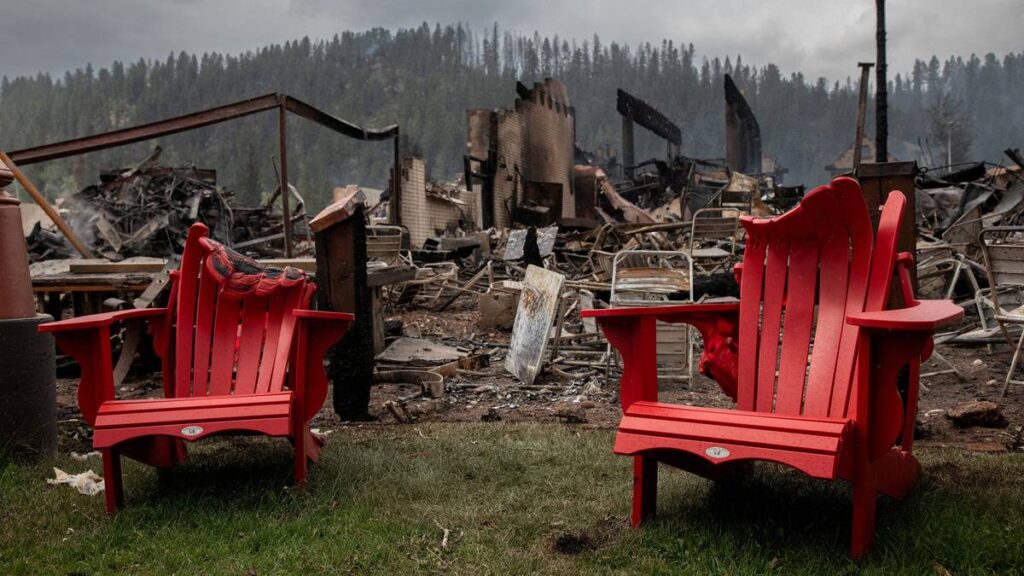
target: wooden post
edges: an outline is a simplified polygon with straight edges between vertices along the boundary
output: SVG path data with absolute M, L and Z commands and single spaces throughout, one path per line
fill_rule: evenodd
M 623 157 L 622 161 L 625 178 L 633 179 L 635 161 L 634 152 L 634 139 L 633 120 L 626 116 L 622 116 L 622 143 Z
M 877 51 L 876 58 L 877 65 L 876 72 L 876 136 L 875 140 L 876 152 L 876 163 L 888 162 L 888 121 L 887 88 L 886 34 L 885 23 L 885 0 L 876 0 L 876 47 Z
M 858 65 L 861 69 L 861 75 L 858 108 L 855 133 L 854 154 L 852 167 L 852 171 L 855 175 L 862 160 L 862 144 L 864 136 L 864 129 L 866 114 L 869 73 L 874 64 L 872 63 L 859 63 Z
M 872 222 L 873 230 L 877 231 L 880 215 L 879 208 L 886 200 L 891 191 L 898 190 L 904 194 L 907 201 L 900 229 L 900 236 L 898 242 L 898 251 L 916 254 L 917 234 L 915 216 L 915 183 L 917 172 L 917 164 L 913 161 L 906 162 L 864 163 L 858 167 L 857 173 Z M 891 303 L 902 305 L 902 297 L 899 290 L 894 288 L 892 292 Z M 917 287 L 916 270 L 911 270 L 912 283 L 916 293 Z
M 368 407 L 374 360 L 372 291 L 367 285 L 366 229 L 362 191 L 355 190 L 349 197 L 327 207 L 309 223 L 315 235 L 318 291 L 318 304 L 321 309 L 355 314 L 355 320 L 340 342 L 328 351 L 328 376 L 334 387 L 334 410 L 342 420 L 369 420 Z
M 401 177 L 402 167 L 399 136 L 397 130 L 393 142 L 394 161 L 390 205 L 390 214 L 389 219 L 390 223 L 397 225 L 401 225 Z

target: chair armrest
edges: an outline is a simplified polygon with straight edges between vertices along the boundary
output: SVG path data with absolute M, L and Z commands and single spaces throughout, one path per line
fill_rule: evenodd
M 322 406 L 327 396 L 327 378 L 324 366 L 324 357 L 328 349 L 339 341 L 348 330 L 355 318 L 353 314 L 347 313 L 302 309 L 298 309 L 293 312 L 298 324 L 296 359 L 296 368 L 294 376 L 294 391 L 301 405 L 297 415 L 303 425 L 312 419 Z
M 302 321 L 313 323 L 328 322 L 353 322 L 355 317 L 354 314 L 348 313 L 326 311 L 302 309 L 298 309 L 294 311 L 294 316 Z
M 164 307 L 151 309 L 135 309 L 91 315 L 39 325 L 39 332 L 52 332 L 59 348 L 74 359 L 81 366 L 81 380 L 78 387 L 78 405 L 83 418 L 90 426 L 94 424 L 96 413 L 102 402 L 115 399 L 113 376 L 112 355 L 109 328 L 114 322 L 133 319 L 146 318 L 156 321 L 162 320 L 167 311 Z
M 41 324 L 38 328 L 40 332 L 56 332 L 73 331 L 106 327 L 115 322 L 137 318 L 156 317 L 166 313 L 166 308 L 148 308 L 144 309 L 132 309 L 95 314 Z
M 964 314 L 964 309 L 948 300 L 923 300 L 914 305 L 906 308 L 871 312 L 850 313 L 847 317 L 848 323 L 872 330 L 907 331 L 911 332 L 924 331 L 931 332 L 960 320 Z
M 867 457 L 872 460 L 884 456 L 902 434 L 901 447 L 909 452 L 913 441 L 913 425 L 916 414 L 920 363 L 930 356 L 934 346 L 932 336 L 935 330 L 959 320 L 964 314 L 963 309 L 948 300 L 924 300 L 902 309 L 848 314 L 847 323 L 864 328 L 861 334 L 863 348 L 860 353 L 869 355 L 862 374 L 857 379 L 857 402 L 854 413 L 862 434 Z M 910 369 L 907 389 L 903 398 L 897 388 L 898 374 L 909 363 Z
M 716 380 L 727 394 L 736 399 L 737 354 L 739 302 L 706 304 L 686 304 L 673 306 L 616 308 L 582 311 L 581 316 L 596 318 L 610 343 L 619 351 L 623 359 L 623 372 L 620 396 L 624 410 L 635 401 L 657 401 L 656 325 L 658 321 L 691 324 L 701 332 L 705 345 L 699 363 L 700 372 Z

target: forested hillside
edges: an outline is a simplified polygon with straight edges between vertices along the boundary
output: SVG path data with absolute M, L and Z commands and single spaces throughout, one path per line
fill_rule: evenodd
M 615 89 L 620 87 L 658 107 L 683 129 L 682 153 L 704 159 L 724 156 L 723 74 L 731 73 L 760 120 L 765 150 L 790 169 L 786 182 L 816 184 L 827 178 L 823 167 L 852 142 L 857 88 L 848 78 L 840 82 L 804 78 L 799 72 L 785 74 L 774 65 L 753 68 L 736 56 L 709 60 L 696 57 L 694 46 L 671 41 L 628 47 L 594 37 L 586 40 L 522 36 L 498 30 L 475 30 L 462 26 L 422 26 L 415 29 L 344 32 L 329 40 L 303 39 L 236 55 L 179 53 L 161 61 L 116 62 L 103 68 L 85 67 L 60 77 L 4 78 L 0 87 L 0 148 L 11 150 L 153 120 L 275 91 L 286 92 L 346 119 L 369 126 L 400 123 L 405 151 L 424 156 L 434 178 L 451 178 L 460 171 L 465 137 L 465 109 L 511 105 L 517 79 L 527 84 L 550 75 L 566 83 L 576 110 L 578 143 L 585 148 L 619 144 L 620 124 L 615 111 Z M 999 162 L 1005 146 L 1024 146 L 1024 52 L 1015 54 L 919 61 L 911 71 L 891 70 L 890 121 L 891 139 L 930 145 L 934 157 L 945 162 L 947 131 L 951 136 L 954 162 L 971 158 Z M 162 139 L 165 163 L 193 163 L 218 170 L 220 182 L 249 202 L 275 187 L 276 115 L 266 114 Z M 390 144 L 354 143 L 298 118 L 291 120 L 290 177 L 315 208 L 323 205 L 332 187 L 349 183 L 384 187 L 390 160 Z M 129 164 L 144 157 L 154 143 L 147 143 L 31 167 L 30 172 L 52 197 L 92 182 L 99 169 Z M 638 160 L 663 152 L 663 147 L 651 137 L 638 134 Z M 850 60 L 850 75 L 857 73 L 855 60 Z

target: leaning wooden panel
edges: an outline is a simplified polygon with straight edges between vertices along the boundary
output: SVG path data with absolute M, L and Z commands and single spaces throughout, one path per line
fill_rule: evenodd
M 308 459 L 316 460 L 321 441 L 312 435 L 307 424 L 326 398 L 326 378 L 322 365 L 324 351 L 342 336 L 354 317 L 350 314 L 307 310 L 315 287 L 299 269 L 265 267 L 209 239 L 206 226 L 197 223 L 189 230 L 180 270 L 173 273 L 168 309 L 126 310 L 40 325 L 40 331 L 53 332 L 59 346 L 83 366 L 78 400 L 84 420 L 94 428 L 93 447 L 103 453 L 107 511 L 112 512 L 124 504 L 119 462 L 122 455 L 162 468 L 173 466 L 185 457 L 184 442 L 223 433 L 256 433 L 289 438 L 295 449 L 295 483 L 304 483 Z M 114 322 L 147 317 L 157 353 L 164 359 L 164 399 L 117 400 L 114 391 L 110 353 L 109 328 Z
M 530 264 L 527 269 L 523 282 L 523 287 L 513 327 L 513 331 L 505 366 L 508 371 L 526 384 L 532 383 L 541 369 L 550 334 L 558 308 L 565 279 L 563 275 Z
M 782 463 L 817 478 L 850 480 L 854 486 L 851 555 L 859 558 L 870 548 L 874 533 L 875 498 L 878 493 L 900 498 L 908 494 L 921 468 L 911 452 L 917 388 L 920 362 L 930 353 L 932 332 L 962 317 L 963 310 L 948 301 L 916 301 L 910 281 L 911 254 L 896 254 L 896 240 L 905 204 L 902 193 L 890 193 L 880 218 L 877 247 L 873 241 L 867 209 L 856 180 L 841 178 L 810 192 L 793 210 L 773 219 L 742 218 L 747 234 L 745 260 L 738 268 L 741 302 L 729 308 L 718 304 L 636 309 L 585 310 L 581 315 L 597 319 L 609 340 L 623 356 L 622 402 L 624 414 L 615 443 L 615 452 L 634 457 L 633 522 L 636 526 L 654 514 L 659 461 L 719 480 L 744 469 L 727 465 L 742 460 L 767 460 Z M 654 321 L 688 322 L 699 329 L 706 343 L 699 367 L 739 402 L 735 411 L 658 403 L 653 351 Z M 904 309 L 886 310 L 893 274 L 898 268 Z M 900 367 L 911 365 L 906 404 L 902 403 L 896 387 Z

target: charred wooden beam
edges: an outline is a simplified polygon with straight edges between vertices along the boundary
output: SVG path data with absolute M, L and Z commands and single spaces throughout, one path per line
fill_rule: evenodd
M 629 94 L 619 88 L 617 92 L 617 111 L 622 116 L 649 130 L 660 137 L 677 146 L 681 146 L 681 132 L 680 128 L 652 106 L 644 101 Z
M 746 174 L 758 174 L 762 172 L 762 159 L 760 127 L 752 110 L 730 76 L 726 73 L 724 83 L 725 96 L 726 136 L 726 164 L 729 169 Z

